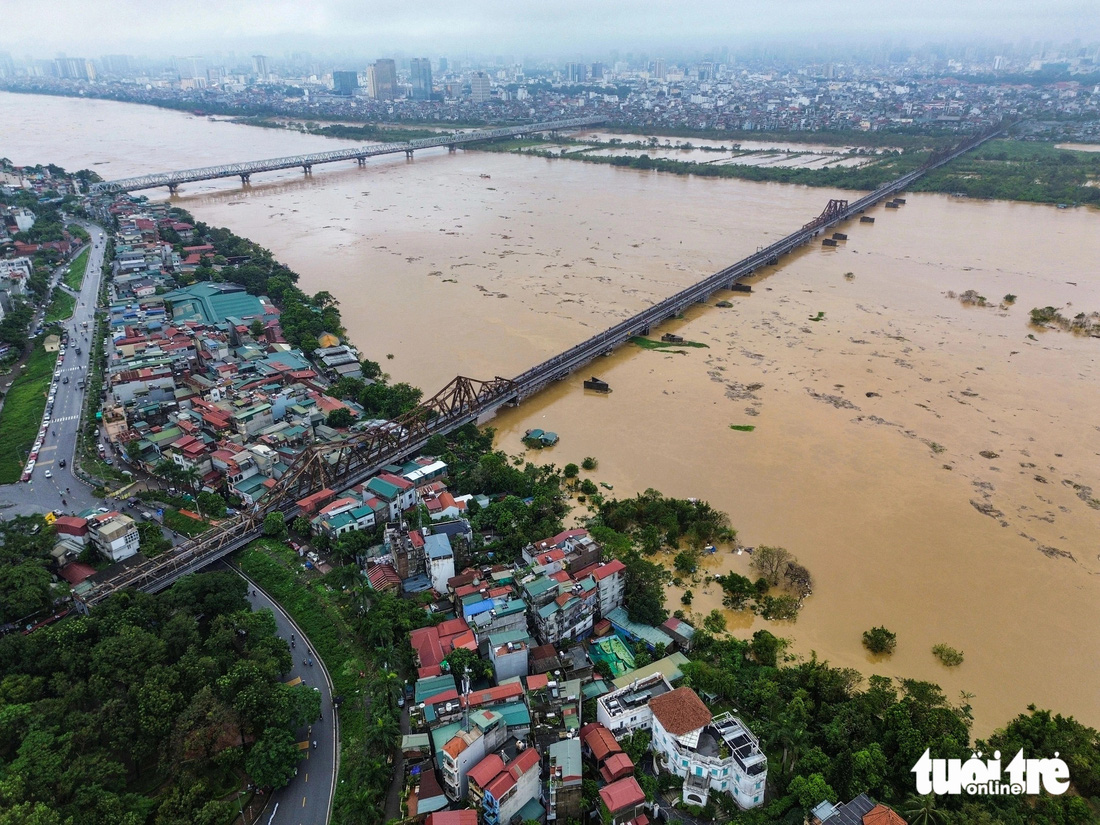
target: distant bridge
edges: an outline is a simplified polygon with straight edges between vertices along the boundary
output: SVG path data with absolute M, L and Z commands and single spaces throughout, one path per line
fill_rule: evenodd
M 601 355 L 609 355 L 633 336 L 646 334 L 693 304 L 707 301 L 716 291 L 728 289 L 760 268 L 778 263 L 780 257 L 813 240 L 824 230 L 859 215 L 876 204 L 898 194 L 923 175 L 974 149 L 1008 127 L 1005 123 L 933 155 L 924 165 L 852 202 L 833 198 L 819 216 L 784 238 L 511 379 L 497 377 L 491 381 L 479 381 L 459 376 L 427 402 L 386 426 L 354 434 L 339 442 L 314 444 L 306 448 L 259 505 L 249 513 L 235 517 L 169 553 L 136 564 L 78 598 L 78 606 L 86 611 L 122 588 L 134 588 L 148 592 L 160 591 L 182 576 L 197 571 L 261 536 L 264 515 L 276 511 L 288 520 L 301 513 L 297 501 L 326 487 L 339 491 L 361 483 L 386 466 L 422 449 L 432 435 L 449 433 L 468 423 L 488 420 L 503 405 L 516 405 L 555 381 L 563 380 Z
M 243 183 L 250 183 L 251 174 L 300 167 L 307 174 L 311 174 L 313 165 L 353 160 L 362 165 L 368 157 L 404 152 L 410 159 L 416 150 L 445 146 L 453 151 L 458 145 L 513 137 L 526 134 L 572 129 L 602 124 L 606 119 L 599 117 L 586 117 L 545 122 L 518 126 L 451 134 L 405 142 L 396 142 L 323 152 L 148 175 L 93 184 L 90 190 L 93 195 L 124 192 L 167 186 L 173 195 L 182 183 L 239 176 Z

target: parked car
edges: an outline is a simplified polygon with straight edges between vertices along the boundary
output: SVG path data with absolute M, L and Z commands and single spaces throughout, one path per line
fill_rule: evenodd
M 66 459 L 60 459 L 58 463 L 59 463 L 59 467 L 63 469 L 64 468 L 66 467 Z

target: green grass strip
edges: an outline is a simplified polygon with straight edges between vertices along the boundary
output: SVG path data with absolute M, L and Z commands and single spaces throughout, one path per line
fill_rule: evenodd
M 209 525 L 185 515 L 177 510 L 171 509 L 165 511 L 164 520 L 165 526 L 187 536 L 192 537 L 200 534 L 209 528 Z
M 0 483 L 6 484 L 19 481 L 28 455 L 32 448 L 40 428 L 57 353 L 47 353 L 39 339 L 19 375 L 13 382 L 5 398 L 3 408 L 0 412 Z
M 635 336 L 630 339 L 631 342 L 640 347 L 651 350 L 663 350 L 672 347 L 685 347 L 708 348 L 710 347 L 703 343 L 690 341 L 668 342 L 655 340 L 639 336 Z
M 65 285 L 75 290 L 80 290 L 87 267 L 88 258 L 90 253 L 90 248 L 85 248 L 70 265 L 66 274 L 63 279 Z
M 742 432 L 751 432 L 755 430 L 755 425 L 733 425 L 731 424 L 729 429 Z
M 43 323 L 48 324 L 68 319 L 72 317 L 75 307 L 75 298 L 62 290 L 58 289 L 54 291 L 54 296 L 47 310 Z

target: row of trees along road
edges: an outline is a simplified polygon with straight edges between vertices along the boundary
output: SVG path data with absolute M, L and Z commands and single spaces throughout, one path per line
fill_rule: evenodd
M 183 579 L 155 597 L 129 590 L 112 597 L 90 617 L 72 618 L 29 635 L 10 634 L 0 639 L 0 823 L 107 825 L 224 825 L 238 812 L 237 791 L 251 782 L 260 787 L 281 787 L 293 774 L 300 756 L 293 731 L 320 716 L 320 695 L 310 688 L 285 686 L 279 677 L 291 668 L 290 652 L 269 611 L 251 612 L 243 579 L 228 573 L 209 573 Z

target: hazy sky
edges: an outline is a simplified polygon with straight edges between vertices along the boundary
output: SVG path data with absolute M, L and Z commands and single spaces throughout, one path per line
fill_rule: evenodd
M 1082 40 L 1085 44 L 1100 39 L 1100 0 L 726 0 L 662 0 L 658 3 L 617 0 L 239 0 L 160 2 L 156 0 L 0 0 L 0 48 L 18 56 L 52 57 L 58 52 L 90 57 L 114 53 L 182 55 L 227 50 L 304 50 L 318 53 L 455 55 L 464 52 L 537 56 L 601 55 L 609 50 L 673 49 L 698 50 L 760 42 L 873 42 L 887 40 L 917 45 L 930 40 Z

